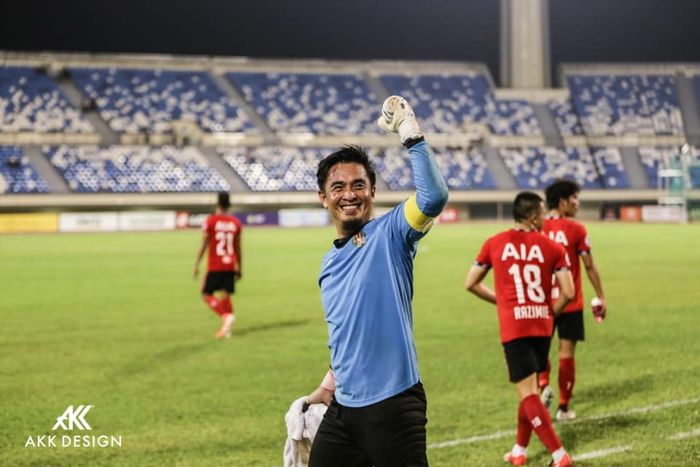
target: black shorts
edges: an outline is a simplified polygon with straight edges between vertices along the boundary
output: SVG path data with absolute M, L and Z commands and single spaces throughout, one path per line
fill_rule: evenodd
M 235 276 L 233 271 L 211 271 L 207 273 L 202 289 L 202 293 L 206 295 L 210 295 L 219 290 L 224 290 L 230 294 L 233 294 L 235 289 Z
M 551 338 L 547 337 L 526 337 L 510 341 L 503 344 L 505 358 L 509 373 L 509 380 L 514 383 L 522 380 L 534 373 L 539 373 L 546 370 Z
M 385 400 L 366 407 L 353 408 L 342 406 L 334 399 L 325 414 L 314 439 L 310 454 L 309 467 L 359 467 L 428 466 L 426 438 L 426 415 L 427 403 L 422 384 L 420 382 L 410 388 Z
M 584 320 L 582 311 L 576 311 L 572 312 L 563 313 L 556 318 L 555 319 L 554 325 L 557 330 L 559 338 L 574 341 L 584 341 L 585 339 Z

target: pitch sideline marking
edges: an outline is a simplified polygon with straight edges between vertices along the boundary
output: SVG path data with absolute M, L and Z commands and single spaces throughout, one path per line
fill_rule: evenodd
M 632 450 L 633 446 L 631 445 L 625 445 L 623 446 L 619 446 L 606 449 L 593 451 L 576 455 L 573 455 L 572 460 L 577 461 L 585 460 L 603 457 L 614 454 L 625 452 Z
M 613 412 L 585 417 L 580 418 L 566 422 L 566 424 L 572 424 L 587 421 L 594 421 L 617 417 L 622 417 L 637 414 L 643 414 L 683 405 L 687 405 L 700 402 L 700 397 L 697 398 L 672 401 L 642 407 L 632 408 L 625 411 Z M 452 440 L 428 444 L 428 449 L 437 449 L 459 445 L 476 443 L 482 441 L 488 441 L 514 435 L 516 430 L 500 430 L 493 433 L 484 435 L 478 435 Z
M 695 429 L 688 432 L 681 432 L 671 435 L 666 438 L 668 440 L 673 440 L 675 441 L 700 436 L 700 427 Z

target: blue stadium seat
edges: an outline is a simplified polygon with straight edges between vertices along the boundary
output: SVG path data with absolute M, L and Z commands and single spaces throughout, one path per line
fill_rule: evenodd
M 502 100 L 492 99 L 487 106 L 487 110 L 489 114 L 489 128 L 493 134 L 504 136 L 534 136 L 542 134 L 538 122 L 533 109 L 529 102 L 519 99 L 500 99 Z
M 0 193 L 46 193 L 49 191 L 46 183 L 23 154 L 21 148 L 14 146 L 0 146 Z
M 322 158 L 335 151 L 334 149 L 283 147 L 261 147 L 251 148 L 238 147 L 234 148 L 220 148 L 218 151 L 224 159 L 238 174 L 253 191 L 317 191 L 316 172 L 318 163 Z
M 380 131 L 375 123 L 379 115 L 379 100 L 359 74 L 287 73 L 238 72 L 227 74 L 228 79 L 240 90 L 244 97 L 264 119 L 273 131 L 284 133 L 341 134 L 353 134 L 376 133 Z
M 104 148 L 95 146 L 63 146 L 44 146 L 45 154 L 66 180 L 71 190 L 78 192 L 116 192 L 139 193 L 166 192 L 203 192 L 228 191 L 230 187 L 217 171 L 210 166 L 198 150 L 192 147 L 180 148 L 169 146 L 154 148 L 143 146 L 113 146 Z
M 433 148 L 437 163 L 447 184 L 450 189 L 467 190 L 480 190 L 495 189 L 495 184 L 488 168 L 484 154 L 477 148 L 471 148 L 467 150 L 460 148 L 449 149 L 441 148 Z M 377 167 L 377 171 L 387 183 L 391 190 L 412 190 L 416 188 L 413 182 L 411 162 L 404 149 L 396 148 L 390 148 L 383 151 L 371 151 L 370 154 Z
M 621 154 L 618 148 L 612 147 L 592 147 L 591 152 L 595 162 L 597 170 L 600 175 L 604 188 L 615 189 L 629 188 L 630 184 L 626 173 Z
M 390 93 L 403 96 L 411 103 L 424 131 L 430 133 L 459 133 L 464 131 L 466 126 L 478 124 L 487 126 L 494 134 L 507 136 L 530 135 L 540 135 L 541 131 L 531 105 L 526 101 L 518 99 L 495 99 L 489 82 L 484 75 L 476 73 L 447 75 L 427 74 L 418 75 L 386 74 L 381 76 L 381 81 Z
M 0 66 L 0 131 L 7 133 L 29 132 L 44 133 L 90 133 L 94 131 L 92 125 L 80 115 L 79 111 L 71 107 L 56 82 L 44 73 L 28 67 L 16 67 Z
M 465 124 L 488 124 L 487 104 L 491 98 L 491 90 L 489 82 L 484 75 L 474 73 L 472 74 L 446 75 L 427 74 L 420 75 L 386 74 L 379 77 L 389 93 L 403 96 L 410 102 L 420 122 L 422 130 L 429 133 L 456 133 L 463 132 Z
M 585 188 L 600 189 L 602 185 L 593 159 L 587 148 L 572 148 L 560 149 L 552 147 L 538 148 L 534 147 L 501 149 L 500 153 L 506 166 L 510 171 L 515 179 L 518 188 L 525 189 L 541 189 L 558 179 L 569 179 L 575 181 Z
M 205 132 L 253 132 L 257 130 L 246 114 L 216 84 L 211 76 L 204 72 L 183 70 L 122 69 L 108 68 L 76 68 L 72 70 L 73 80 L 86 96 L 94 100 L 101 116 L 115 132 L 132 134 L 144 132 L 160 134 L 173 132 L 172 121 L 177 120 L 194 123 Z
M 584 134 L 578 117 L 574 111 L 571 101 L 567 98 L 560 99 L 552 99 L 547 102 L 548 107 L 552 114 L 561 136 L 579 136 Z
M 629 134 L 650 135 L 680 135 L 683 131 L 682 119 L 676 90 L 674 77 L 663 75 L 576 75 L 566 77 L 574 107 L 581 120 L 583 128 L 588 135 L 625 135 Z

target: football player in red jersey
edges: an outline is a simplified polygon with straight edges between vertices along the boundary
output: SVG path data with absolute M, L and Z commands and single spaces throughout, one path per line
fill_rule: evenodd
M 545 210 L 542 198 L 533 192 L 521 192 L 516 196 L 513 207 L 513 216 L 516 223 L 515 227 L 487 239 L 465 279 L 465 288 L 481 299 L 497 305 L 500 333 L 510 380 L 514 384 L 519 401 L 516 444 L 503 458 L 514 465 L 526 464 L 526 451 L 533 430 L 552 455 L 554 467 L 572 465 L 571 457 L 564 449 L 553 427 L 550 415 L 538 396 L 537 372 L 545 371 L 553 327 L 553 315 L 559 314 L 573 297 L 574 289 L 567 255 L 563 248 L 540 233 L 544 220 Z M 556 277 L 560 290 L 559 297 L 555 303 L 551 303 L 552 274 Z M 483 280 L 492 267 L 494 271 L 494 290 L 484 284 Z
M 558 180 L 546 188 L 545 195 L 550 212 L 544 222 L 543 231 L 548 237 L 565 248 L 571 261 L 571 268 L 575 289 L 574 299 L 569 303 L 560 316 L 555 319 L 555 327 L 558 331 L 559 343 L 559 368 L 558 379 L 560 403 L 555 417 L 559 420 L 569 420 L 575 418 L 575 412 L 569 408 L 575 381 L 575 351 L 577 342 L 585 339 L 583 313 L 584 305 L 582 289 L 580 260 L 582 260 L 589 280 L 595 291 L 600 302 L 600 306 L 593 309 L 596 320 L 602 321 L 606 315 L 605 299 L 599 272 L 593 260 L 587 231 L 583 225 L 573 220 L 579 208 L 578 195 L 581 187 L 575 182 L 566 180 Z M 549 371 L 551 367 L 548 361 L 547 371 L 540 374 L 539 384 L 543 401 L 548 407 L 553 395 L 549 385 Z M 558 290 L 555 286 L 552 299 L 556 301 Z
M 207 304 L 221 319 L 221 326 L 214 336 L 220 338 L 231 337 L 231 328 L 235 320 L 231 296 L 234 291 L 235 281 L 242 279 L 242 270 L 241 239 L 242 227 L 240 221 L 235 217 L 229 214 L 230 202 L 228 193 L 219 193 L 215 214 L 208 216 L 203 226 L 203 239 L 194 266 L 194 277 L 197 278 L 199 271 L 199 265 L 206 250 L 209 249 L 207 272 L 202 289 L 202 297 Z M 218 298 L 214 292 L 219 292 Z

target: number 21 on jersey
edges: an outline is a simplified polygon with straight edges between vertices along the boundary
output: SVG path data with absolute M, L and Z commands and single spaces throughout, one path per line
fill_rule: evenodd
M 216 243 L 216 255 L 220 257 L 232 256 L 234 252 L 233 243 L 235 233 L 233 232 L 218 231 L 215 235 Z

